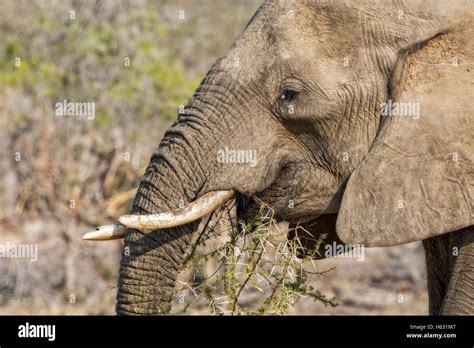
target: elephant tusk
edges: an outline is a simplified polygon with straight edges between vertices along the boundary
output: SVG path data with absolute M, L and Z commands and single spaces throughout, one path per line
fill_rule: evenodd
M 125 226 L 118 224 L 114 224 L 110 225 L 106 225 L 98 227 L 95 231 L 89 232 L 83 235 L 83 239 L 86 240 L 98 241 L 109 240 L 124 238 L 125 234 Z
M 201 197 L 185 206 L 171 211 L 158 214 L 144 215 L 124 215 L 119 218 L 119 222 L 128 228 L 132 228 L 140 230 L 151 230 L 175 227 L 193 222 L 211 213 L 226 202 L 236 195 L 234 190 L 221 190 L 207 193 Z
M 126 228 L 134 228 L 144 231 L 148 231 L 160 228 L 170 228 L 186 224 L 197 220 L 205 216 L 198 229 L 202 229 L 201 225 L 206 224 L 209 218 L 211 213 L 230 199 L 235 195 L 235 191 L 231 190 L 213 191 L 206 194 L 184 207 L 167 212 L 158 214 L 144 215 L 124 215 L 119 218 L 120 223 L 116 224 L 100 226 L 94 231 L 89 232 L 83 235 L 83 240 L 100 241 L 124 238 Z

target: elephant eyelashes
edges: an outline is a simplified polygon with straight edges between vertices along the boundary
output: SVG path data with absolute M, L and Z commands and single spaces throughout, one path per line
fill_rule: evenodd
M 280 100 L 285 101 L 293 101 L 299 94 L 299 92 L 294 90 L 285 90 L 280 96 Z

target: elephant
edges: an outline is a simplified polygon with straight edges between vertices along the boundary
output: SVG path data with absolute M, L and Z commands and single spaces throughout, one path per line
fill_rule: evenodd
M 100 229 L 84 239 L 125 238 L 118 282 L 116 310 L 118 314 L 169 314 L 175 293 L 175 285 L 193 236 L 202 228 L 201 218 L 208 218 L 217 208 L 230 202 L 237 205 L 236 218 L 251 221 L 261 210 L 262 202 L 272 209 L 276 220 L 316 227 L 309 230 L 316 237 L 321 233 L 318 222 L 334 241 L 368 247 L 388 247 L 422 240 L 425 251 L 430 315 L 474 314 L 474 240 L 473 187 L 474 161 L 472 100 L 474 49 L 473 20 L 474 2 L 434 0 L 427 3 L 420 0 L 349 1 L 337 0 L 267 0 L 262 4 L 225 55 L 215 62 L 188 103 L 165 134 L 153 155 L 138 188 L 131 214 L 120 217 L 118 224 Z M 303 245 L 307 250 L 315 247 L 310 242 Z

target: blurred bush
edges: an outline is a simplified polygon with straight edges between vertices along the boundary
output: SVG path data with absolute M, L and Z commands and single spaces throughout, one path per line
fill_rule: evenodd
M 257 8 L 259 0 L 236 1 L 190 0 L 184 1 L 0 1 L 0 142 L 0 170 L 2 177 L 0 210 L 1 242 L 34 243 L 39 246 L 39 260 L 0 259 L 0 313 L 113 313 L 116 278 L 119 264 L 121 243 L 84 244 L 80 239 L 83 232 L 97 225 L 114 221 L 118 214 L 128 211 L 141 175 L 162 135 L 177 114 L 180 106 L 185 104 L 213 62 L 222 55 L 241 31 Z M 63 101 L 96 103 L 94 119 L 55 116 L 55 104 Z

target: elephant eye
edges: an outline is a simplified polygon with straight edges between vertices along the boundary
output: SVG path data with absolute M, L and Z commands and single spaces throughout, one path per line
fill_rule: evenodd
M 284 90 L 282 94 L 280 95 L 279 99 L 283 101 L 291 101 L 295 99 L 299 94 L 299 92 L 294 90 L 292 90 L 286 89 L 288 90 Z

